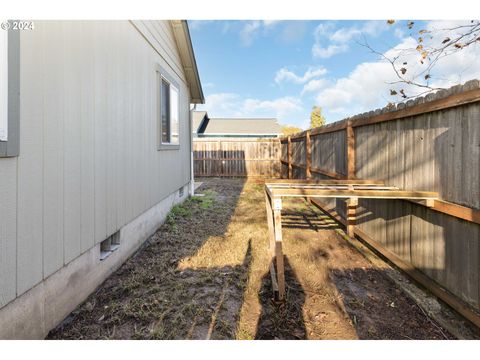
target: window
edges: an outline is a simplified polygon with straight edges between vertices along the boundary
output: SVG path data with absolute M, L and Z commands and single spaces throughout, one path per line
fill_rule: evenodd
M 170 143 L 170 137 L 171 133 L 170 128 L 170 92 L 169 83 L 162 79 L 161 96 L 161 132 L 162 130 L 161 137 L 161 141 L 163 144 Z
M 170 78 L 166 72 L 157 65 L 158 87 L 159 94 L 158 99 L 159 103 L 157 107 L 158 111 L 158 150 L 169 149 L 179 149 L 179 89 L 174 80 Z
M 0 141 L 4 142 L 8 141 L 8 31 L 1 30 L 0 33 Z
M 20 89 L 20 35 L 18 30 L 0 30 L 0 157 L 7 157 L 18 156 L 19 152 L 19 109 L 20 101 L 19 97 Z

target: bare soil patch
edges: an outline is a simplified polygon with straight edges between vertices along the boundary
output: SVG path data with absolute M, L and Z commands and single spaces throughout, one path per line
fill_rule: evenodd
M 205 182 L 198 191 L 204 193 L 205 197 L 196 197 L 173 209 L 166 222 L 147 243 L 59 326 L 49 334 L 49 339 L 451 339 L 451 335 L 432 320 L 383 273 L 384 269 L 376 268 L 342 238 L 342 232 L 338 225 L 317 209 L 310 206 L 300 199 L 284 201 L 284 243 L 287 289 L 285 304 L 273 303 L 270 277 L 266 218 L 262 184 L 235 179 L 201 179 Z

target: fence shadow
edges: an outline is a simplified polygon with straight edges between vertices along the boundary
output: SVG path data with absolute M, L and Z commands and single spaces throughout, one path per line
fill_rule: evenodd
M 354 326 L 359 339 L 389 339 L 393 340 L 454 339 L 451 335 L 433 322 L 424 311 L 385 275 L 385 269 L 365 268 L 353 268 L 349 269 L 330 269 L 330 278 L 343 299 L 344 308 Z

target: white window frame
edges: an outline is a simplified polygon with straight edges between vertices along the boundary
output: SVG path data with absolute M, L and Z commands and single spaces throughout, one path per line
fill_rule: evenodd
M 157 64 L 156 74 L 157 72 L 157 112 L 156 116 L 157 120 L 157 138 L 158 150 L 176 150 L 180 148 L 180 92 L 179 87 L 175 81 Z M 169 92 L 169 128 L 170 130 L 168 143 L 163 141 L 162 130 L 162 116 L 163 86 L 162 82 L 166 82 L 168 84 Z M 176 141 L 172 141 L 172 137 L 176 137 Z M 171 96 L 174 91 L 177 96 Z
M 0 141 L 7 142 L 8 140 L 8 30 L 0 30 Z
M 7 30 L 0 29 L 0 158 L 9 157 L 14 157 L 19 155 L 20 107 L 20 31 L 11 29 Z M 7 22 L 11 25 L 13 21 Z

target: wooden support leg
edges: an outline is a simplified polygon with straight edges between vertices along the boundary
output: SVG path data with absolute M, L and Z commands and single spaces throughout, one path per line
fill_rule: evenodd
M 356 209 L 358 205 L 358 198 L 351 198 L 347 199 L 347 235 L 350 237 L 354 237 L 354 229 L 356 221 Z
M 268 232 L 269 242 L 269 250 L 272 257 L 272 259 L 275 253 L 275 240 L 274 227 L 273 212 L 271 200 L 269 195 L 267 191 L 265 189 L 266 214 L 267 213 Z
M 278 294 L 279 300 L 284 300 L 285 294 L 285 281 L 284 264 L 284 260 L 282 244 L 282 223 L 281 216 L 282 202 L 281 198 L 273 198 L 273 210 L 275 237 L 275 253 L 276 271 L 278 287 Z

